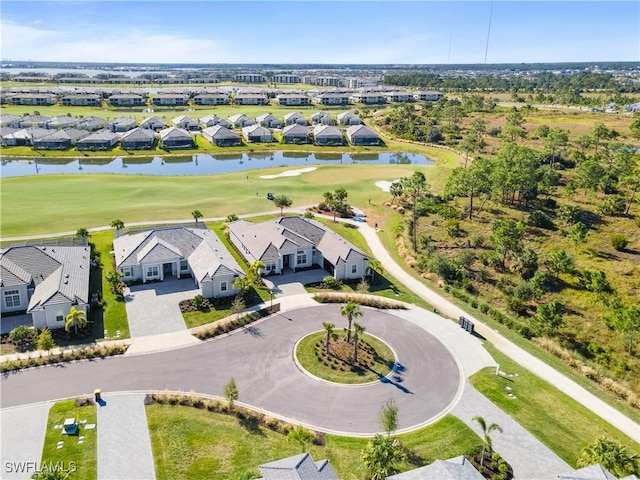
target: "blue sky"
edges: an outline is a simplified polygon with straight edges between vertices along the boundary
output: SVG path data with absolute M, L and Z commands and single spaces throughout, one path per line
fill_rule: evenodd
M 250 2 L 244 1 L 154 1 L 66 2 L 6 1 L 1 2 L 1 57 L 5 60 L 100 62 L 191 63 L 376 63 L 410 64 L 483 63 L 492 2 L 478 1 L 410 1 L 394 2 L 372 1 L 341 2 L 323 1 Z M 537 1 L 529 2 L 495 0 L 486 63 L 610 61 L 640 61 L 640 1 Z

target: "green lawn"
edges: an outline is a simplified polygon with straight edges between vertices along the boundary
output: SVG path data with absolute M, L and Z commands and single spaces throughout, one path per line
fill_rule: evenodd
M 394 365 L 395 359 L 393 352 L 387 344 L 367 334 L 362 335 L 361 340 L 371 346 L 375 351 L 375 363 L 366 370 L 359 368 L 355 369 L 342 370 L 338 363 L 327 364 L 315 354 L 316 350 L 321 348 L 324 352 L 325 344 L 325 332 L 317 332 L 304 337 L 298 345 L 295 354 L 302 367 L 315 376 L 333 382 L 348 384 L 360 384 L 376 381 L 390 373 Z M 340 329 L 336 329 L 336 334 L 342 336 L 343 334 Z M 351 348 L 347 353 L 351 354 Z
M 638 444 L 634 444 L 629 438 L 585 407 L 539 378 L 501 353 L 490 344 L 484 345 L 498 363 L 502 371 L 508 374 L 517 374 L 517 376 L 505 378 L 501 376 L 495 376 L 495 368 L 487 368 L 473 375 L 471 381 L 475 388 L 491 400 L 570 465 L 575 467 L 582 448 L 596 440 L 600 436 L 605 435 L 622 443 L 632 450 L 638 451 Z M 518 399 L 512 399 L 507 396 L 506 386 Z
M 75 407 L 75 400 L 68 400 L 54 404 L 49 413 L 41 463 L 55 465 L 58 461 L 66 469 L 72 470 L 75 465 L 75 472 L 69 477 L 75 480 L 92 480 L 97 478 L 97 429 L 89 430 L 83 427 L 80 428 L 78 436 L 72 436 L 62 435 L 62 428 L 54 429 L 54 425 L 63 425 L 65 418 L 74 418 L 78 420 L 87 420 L 87 424 L 96 424 L 97 419 L 96 406 Z M 64 442 L 62 448 L 58 449 L 57 445 L 60 440 Z M 79 444 L 79 436 L 84 436 L 83 443 Z
M 157 479 L 192 480 L 216 478 L 216 480 L 237 480 L 244 472 L 250 472 L 257 476 L 259 465 L 300 453 L 299 444 L 288 442 L 285 436 L 261 427 L 258 432 L 243 428 L 235 417 L 187 407 L 162 405 L 150 405 L 146 407 L 155 462 Z M 429 463 L 438 458 L 448 458 L 462 454 L 480 445 L 480 439 L 459 420 L 452 416 L 447 416 L 438 422 L 415 432 L 399 436 L 404 445 L 414 452 L 414 458 L 420 465 Z M 365 476 L 359 454 L 368 441 L 364 439 L 326 435 L 326 446 L 309 446 L 307 449 L 316 461 L 328 457 L 341 480 L 360 480 Z M 405 463 L 402 470 L 408 470 L 418 465 Z

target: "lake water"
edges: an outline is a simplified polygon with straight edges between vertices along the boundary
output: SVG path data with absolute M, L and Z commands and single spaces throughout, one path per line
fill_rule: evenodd
M 2 159 L 0 177 L 7 177 L 61 174 L 126 174 L 149 175 L 209 175 L 278 167 L 293 167 L 332 164 L 413 164 L 430 165 L 436 163 L 422 155 L 406 153 L 345 153 L 341 154 L 321 153 L 267 152 L 263 153 L 244 153 L 211 155 L 207 154 L 187 155 L 183 156 L 135 158 L 117 157 L 112 159 L 70 158 L 50 159 L 46 158 Z

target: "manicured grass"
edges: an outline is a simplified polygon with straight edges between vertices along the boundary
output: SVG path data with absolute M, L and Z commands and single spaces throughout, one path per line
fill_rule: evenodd
M 102 299 L 103 301 L 102 312 L 97 312 L 93 315 L 102 315 L 102 322 L 104 330 L 107 330 L 109 337 L 114 337 L 117 331 L 120 331 L 119 339 L 129 338 L 130 334 L 129 327 L 124 299 L 120 296 L 113 294 L 109 284 L 106 279 L 106 275 L 113 270 L 113 265 L 111 253 L 114 234 L 112 230 L 92 233 L 89 238 L 89 241 L 95 244 L 96 249 L 100 254 L 102 282 Z M 101 332 L 97 332 L 99 338 L 102 337 Z
M 297 359 L 302 367 L 315 376 L 332 382 L 348 384 L 357 384 L 373 382 L 389 374 L 393 367 L 396 358 L 389 346 L 381 340 L 366 334 L 362 335 L 361 341 L 373 348 L 375 362 L 366 369 L 357 367 L 353 368 L 348 366 L 332 355 L 326 360 L 316 355 L 317 350 L 324 350 L 324 346 L 325 332 L 317 332 L 304 337 L 299 343 L 295 353 Z M 340 330 L 335 330 L 338 336 L 344 335 Z M 351 355 L 352 347 L 347 354 Z M 331 347 L 335 342 L 330 342 Z
M 510 377 L 495 376 L 495 368 L 488 368 L 476 373 L 471 378 L 472 385 L 512 417 L 520 424 L 569 464 L 575 467 L 582 449 L 600 436 L 605 435 L 624 444 L 633 451 L 638 451 L 638 445 L 633 443 L 628 437 L 611 426 L 605 421 L 585 407 L 548 384 L 502 354 L 490 344 L 484 345 L 500 365 L 500 369 L 507 374 L 518 374 Z M 506 386 L 518 399 L 512 399 L 507 396 Z
M 189 407 L 162 405 L 150 405 L 146 407 L 155 462 L 156 475 L 158 479 L 194 480 L 215 478 L 221 480 L 236 480 L 247 471 L 259 476 L 259 465 L 300 453 L 299 444 L 287 441 L 284 435 L 262 428 L 256 433 L 243 428 L 235 417 L 210 412 Z M 459 420 L 452 416 L 447 416 L 436 423 L 412 433 L 398 436 L 402 443 L 414 453 L 414 464 L 406 463 L 402 465 L 403 472 L 439 458 L 444 459 L 460 455 L 480 445 L 480 439 Z M 328 458 L 341 480 L 361 480 L 365 473 L 359 456 L 369 440 L 365 439 L 327 435 L 325 447 L 310 445 L 306 448 L 316 460 Z
M 41 464 L 54 465 L 58 462 L 65 469 L 71 470 L 75 465 L 75 470 L 69 478 L 80 480 L 92 480 L 97 478 L 97 429 L 88 430 L 81 425 L 78 436 L 72 436 L 62 435 L 62 428 L 54 429 L 54 425 L 63 425 L 65 418 L 74 418 L 78 420 L 87 420 L 86 424 L 96 424 L 97 419 L 96 406 L 75 407 L 75 400 L 68 400 L 54 404 L 49 413 L 43 450 Z M 63 441 L 63 447 L 58 450 L 57 445 L 59 441 Z M 83 443 L 78 443 L 80 436 L 84 436 Z
M 229 316 L 233 315 L 231 305 L 235 297 L 227 297 L 224 302 L 219 299 L 214 307 L 206 310 L 191 311 L 182 313 L 187 328 L 191 328 L 215 322 Z M 245 305 L 247 308 L 265 301 L 261 297 L 265 295 L 269 298 L 268 290 L 265 286 L 261 288 L 252 288 L 245 297 Z
M 376 181 L 409 176 L 417 169 L 428 175 L 431 167 L 406 165 L 362 165 L 319 166 L 316 170 L 294 178 L 286 177 L 263 179 L 260 175 L 280 173 L 288 168 L 282 167 L 273 169 L 212 176 L 170 177 L 123 175 L 56 175 L 37 177 L 4 178 L 0 180 L 0 195 L 3 237 L 57 232 L 108 225 L 117 217 L 127 224 L 131 222 L 188 219 L 192 210 L 199 209 L 205 217 L 226 217 L 229 213 L 244 214 L 272 210 L 275 206 L 262 195 L 256 196 L 256 191 L 288 195 L 296 206 L 317 204 L 325 191 L 343 187 L 349 192 L 349 201 L 355 205 L 366 205 L 369 198 L 377 203 L 389 196 L 374 186 Z

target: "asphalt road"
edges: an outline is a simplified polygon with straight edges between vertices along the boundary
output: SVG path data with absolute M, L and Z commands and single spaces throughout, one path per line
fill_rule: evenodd
M 399 379 L 362 386 L 351 386 L 331 384 L 312 378 L 299 370 L 293 360 L 293 349 L 296 341 L 308 333 L 322 329 L 322 322 L 330 321 L 340 328 L 347 325 L 337 305 L 321 305 L 287 312 L 264 320 L 247 329 L 191 347 L 153 354 L 76 362 L 70 364 L 29 369 L 6 375 L 0 381 L 2 389 L 1 408 L 92 393 L 95 388 L 101 388 L 103 392 L 141 390 L 177 390 L 222 396 L 224 386 L 231 377 L 235 377 L 242 402 L 323 430 L 354 434 L 372 434 L 380 430 L 376 419 L 381 406 L 388 398 L 394 398 L 399 408 L 399 428 L 404 429 L 432 421 L 452 407 L 462 386 L 460 371 L 450 352 L 434 337 L 422 328 L 388 313 L 364 307 L 360 322 L 368 332 L 383 339 L 394 349 L 403 368 Z

